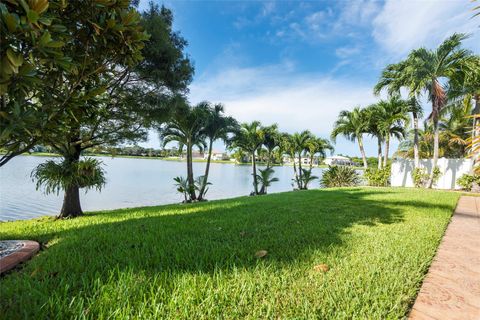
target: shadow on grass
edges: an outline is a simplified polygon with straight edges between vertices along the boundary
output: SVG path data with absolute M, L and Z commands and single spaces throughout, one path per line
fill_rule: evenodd
M 94 281 L 107 277 L 109 272 L 114 269 L 144 272 L 148 274 L 169 273 L 211 273 L 234 268 L 250 269 L 263 262 L 279 268 L 301 261 L 310 261 L 313 252 L 323 252 L 327 258 L 329 251 L 337 250 L 343 246 L 350 227 L 359 224 L 369 226 L 401 222 L 403 218 L 402 205 L 427 208 L 439 206 L 420 201 L 399 201 L 397 197 L 389 201 L 387 195 L 381 202 L 375 197 L 390 193 L 389 189 L 337 189 L 290 192 L 258 197 L 247 197 L 189 205 L 152 207 L 120 210 L 92 214 L 70 221 L 56 221 L 43 228 L 36 229 L 24 237 L 43 242 L 52 242 L 51 246 L 28 264 L 24 270 L 6 277 L 32 277 L 32 281 L 44 283 L 35 285 L 47 298 L 57 288 L 69 285 L 72 296 L 79 292 L 87 292 Z M 263 259 L 256 259 L 255 252 L 259 250 L 268 250 L 268 255 Z M 14 235 L 3 234 L 3 239 Z M 24 286 L 18 290 L 30 290 Z M 70 222 L 79 226 L 69 226 Z
M 165 270 L 175 271 L 212 272 L 215 268 L 253 267 L 259 262 L 254 253 L 259 250 L 266 250 L 270 253 L 265 260 L 282 263 L 289 263 L 298 259 L 307 259 L 312 250 L 328 251 L 342 245 L 345 230 L 355 224 L 373 225 L 394 223 L 402 220 L 402 212 L 394 205 L 430 206 L 426 203 L 416 202 L 382 202 L 366 199 L 369 194 L 377 195 L 388 192 L 383 190 L 355 190 L 346 189 L 283 193 L 255 198 L 247 197 L 206 203 L 177 206 L 147 207 L 136 209 L 134 214 L 128 209 L 89 214 L 77 221 L 101 218 L 93 223 L 56 232 L 40 231 L 34 239 L 44 243 L 55 239 L 60 240 L 43 253 L 39 260 L 53 259 L 57 262 L 53 266 L 58 272 L 62 269 L 91 268 L 87 263 L 91 263 L 102 272 L 113 266 L 138 268 L 158 272 Z M 65 259 L 65 253 L 69 253 L 71 258 Z M 51 223 L 68 223 L 68 220 Z

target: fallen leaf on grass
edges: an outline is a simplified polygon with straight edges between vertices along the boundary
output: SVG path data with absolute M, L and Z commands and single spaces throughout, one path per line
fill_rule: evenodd
M 259 250 L 261 251 L 257 251 L 255 254 L 255 256 L 258 258 L 262 258 L 264 257 L 269 253 L 265 250 Z
M 329 271 L 329 266 L 325 264 L 321 264 L 314 266 L 314 268 L 313 269 L 318 272 L 322 272 L 327 273 L 325 272 Z

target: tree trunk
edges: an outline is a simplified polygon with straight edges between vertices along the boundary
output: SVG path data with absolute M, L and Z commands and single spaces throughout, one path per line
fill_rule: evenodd
M 76 217 L 84 214 L 81 208 L 79 192 L 79 185 L 73 185 L 68 187 L 65 191 L 63 203 L 61 211 L 58 217 L 59 219 L 66 218 Z M 76 145 L 72 150 L 72 154 L 64 156 L 66 161 L 69 166 L 75 166 L 79 161 L 81 152 L 80 145 Z
M 187 143 L 187 177 L 189 190 L 188 191 L 190 196 L 190 200 L 196 200 L 196 197 L 194 185 L 193 169 L 192 156 L 192 147 L 193 147 L 190 141 L 188 142 Z
M 205 181 L 205 183 L 202 187 L 200 191 L 198 196 L 198 200 L 200 201 L 204 200 L 204 194 L 206 187 L 206 182 L 208 182 L 208 178 L 210 165 L 212 152 L 213 141 L 214 140 L 210 139 L 209 144 L 208 155 L 207 160 L 204 177 Z
M 268 158 L 267 159 L 267 169 L 270 168 L 271 160 L 271 153 L 273 153 L 269 150 L 267 154 Z
M 295 162 L 295 155 L 292 156 L 293 162 L 294 176 L 296 184 L 297 184 L 297 187 L 299 187 L 299 181 L 297 169 Z
M 414 151 L 414 169 L 417 168 L 419 168 L 420 164 L 419 149 L 419 138 L 418 134 L 419 130 L 418 121 L 418 116 L 416 112 L 412 113 L 413 117 L 414 135 L 414 147 L 413 145 Z
M 256 166 L 255 151 L 253 151 L 252 154 L 252 166 L 253 176 L 254 194 L 257 195 L 258 195 L 258 184 L 256 170 Z
M 474 117 L 473 119 L 472 130 L 472 143 L 476 137 L 477 138 L 480 134 L 479 125 L 480 127 L 480 121 L 478 118 Z M 478 116 L 480 113 L 480 94 L 475 94 L 474 97 L 475 102 L 475 106 L 472 113 L 475 116 Z M 475 168 L 478 162 L 479 158 L 479 154 L 473 154 L 472 157 L 473 161 L 472 166 L 470 170 L 470 174 L 474 174 Z M 471 147 L 472 149 L 476 148 L 479 144 L 473 144 L 473 142 Z
M 378 169 L 381 169 L 382 167 L 382 142 L 380 137 L 377 138 L 378 150 Z
M 439 132 L 438 119 L 434 119 L 434 144 L 433 157 L 432 170 L 431 170 L 428 182 L 428 188 L 433 188 L 434 172 L 437 165 L 439 154 Z
M 79 193 L 79 187 L 75 185 L 68 187 L 65 191 L 65 193 L 62 207 L 59 217 L 60 219 L 65 218 L 75 217 L 83 215 L 83 212 L 81 208 Z
M 366 170 L 368 166 L 364 149 L 362 136 L 360 136 L 356 139 L 358 139 L 359 146 L 362 157 L 364 167 Z
M 313 167 L 314 155 L 311 155 L 310 157 L 310 161 L 309 170 L 311 171 Z
M 388 134 L 387 134 L 385 142 L 385 149 L 384 160 L 383 167 L 387 167 L 388 160 L 389 154 L 390 139 L 390 135 Z
M 298 158 L 299 162 L 298 167 L 299 165 L 299 189 L 303 189 L 304 188 L 303 183 L 302 176 L 302 172 L 301 157 L 301 153 L 299 153 Z

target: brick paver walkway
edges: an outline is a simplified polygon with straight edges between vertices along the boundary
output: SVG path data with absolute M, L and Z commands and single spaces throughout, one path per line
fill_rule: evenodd
M 462 196 L 458 202 L 457 207 L 440 245 L 434 260 L 427 274 L 409 317 L 411 319 L 446 319 L 450 320 L 457 319 L 467 320 L 471 319 L 480 320 L 480 197 Z

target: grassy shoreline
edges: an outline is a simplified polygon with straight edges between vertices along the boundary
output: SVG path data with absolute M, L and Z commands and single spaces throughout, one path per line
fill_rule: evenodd
M 44 250 L 20 269 L 0 278 L 2 293 L 0 311 L 7 318 L 31 317 L 46 318 L 60 314 L 67 318 L 221 318 L 226 316 L 230 318 L 401 318 L 407 315 L 449 220 L 460 194 L 440 191 L 396 188 L 348 188 L 287 192 L 258 197 L 243 197 L 202 203 L 125 209 L 89 213 L 78 219 L 58 221 L 48 218 L 1 223 L 0 239 L 33 239 L 43 244 Z M 261 259 L 254 257 L 257 250 L 268 250 L 267 256 Z M 330 270 L 325 273 L 314 267 L 322 264 L 328 265 Z
M 122 155 L 100 154 L 87 154 L 84 156 L 100 157 L 123 158 L 141 159 L 160 160 L 169 161 L 186 162 L 186 159 L 181 159 L 174 157 L 159 157 L 137 156 Z M 25 153 L 21 155 L 23 156 L 51 157 L 60 157 L 59 154 L 43 152 L 37 152 L 33 153 Z M 249 163 L 238 163 L 233 161 L 227 160 L 211 160 L 211 163 L 229 164 L 240 165 L 252 165 Z M 208 161 L 205 159 L 192 159 L 193 162 L 205 163 Z M 313 168 L 328 168 L 328 165 L 314 165 Z M 270 164 L 273 166 L 294 166 L 291 164 Z M 266 165 L 266 163 L 262 162 L 257 162 L 257 165 Z M 364 168 L 358 167 L 359 170 Z

